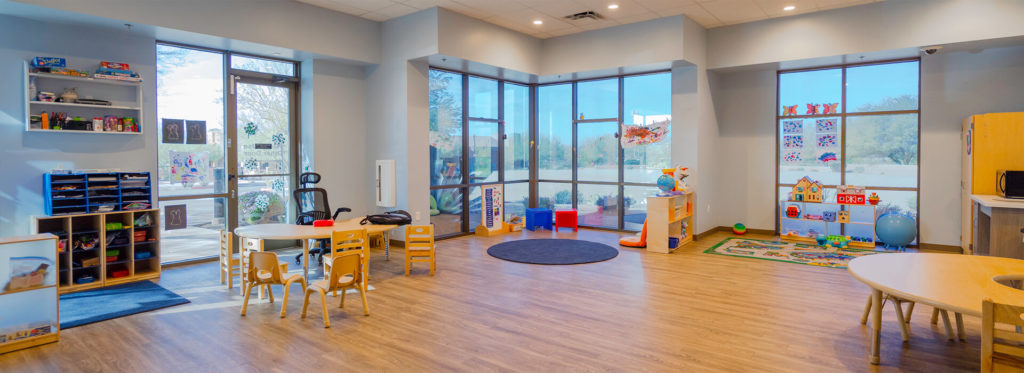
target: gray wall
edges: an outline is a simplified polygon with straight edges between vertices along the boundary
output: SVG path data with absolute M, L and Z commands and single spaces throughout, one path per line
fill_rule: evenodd
M 42 174 L 54 168 L 77 169 L 114 168 L 152 172 L 155 179 L 157 156 L 157 136 L 155 94 L 155 40 L 151 37 L 130 33 L 41 23 L 20 18 L 0 15 L 0 176 L 0 236 L 29 234 L 31 216 L 43 214 Z M 24 132 L 25 107 L 24 63 L 36 56 L 61 56 L 67 58 L 70 66 L 90 67 L 102 60 L 126 62 L 143 77 L 144 98 L 142 123 L 144 134 L 115 136 L 66 133 Z

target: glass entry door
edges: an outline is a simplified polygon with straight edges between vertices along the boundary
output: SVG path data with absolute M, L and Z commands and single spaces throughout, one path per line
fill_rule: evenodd
M 162 215 L 171 210 L 181 224 L 161 226 L 162 250 L 161 263 L 188 261 L 218 256 L 219 231 L 252 224 L 292 222 L 291 194 L 294 180 L 295 161 L 297 68 L 294 62 L 235 55 L 222 51 L 167 44 L 157 44 L 158 132 L 158 207 Z
M 232 75 L 231 79 L 234 83 L 233 108 L 229 108 L 229 114 L 233 114 L 233 133 L 235 140 L 230 183 L 235 192 L 230 210 L 236 212 L 232 226 L 242 226 L 269 223 L 288 223 L 293 221 L 290 205 L 293 175 L 293 149 L 292 138 L 294 99 L 294 88 L 291 83 L 275 82 L 255 77 Z

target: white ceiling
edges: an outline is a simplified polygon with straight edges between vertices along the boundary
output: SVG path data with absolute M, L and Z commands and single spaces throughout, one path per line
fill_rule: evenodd
M 302 2 L 358 16 L 375 21 L 383 21 L 436 6 L 444 8 L 540 38 L 547 38 L 619 25 L 684 14 L 707 28 L 750 22 L 759 20 L 884 1 L 880 0 L 295 0 Z M 602 14 L 606 19 L 596 21 L 587 19 L 578 21 L 564 20 L 564 16 L 589 10 Z M 783 11 L 784 7 L 791 5 L 797 7 L 791 11 Z M 607 9 L 610 3 L 619 5 L 618 9 Z M 543 21 L 543 25 L 533 25 L 534 19 Z

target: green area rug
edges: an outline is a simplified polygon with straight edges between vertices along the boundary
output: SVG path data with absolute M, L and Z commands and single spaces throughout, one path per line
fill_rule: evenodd
M 799 243 L 731 237 L 722 241 L 705 251 L 705 253 L 794 263 L 833 268 L 846 268 L 850 260 L 863 256 L 881 253 L 885 252 L 862 249 L 843 249 Z

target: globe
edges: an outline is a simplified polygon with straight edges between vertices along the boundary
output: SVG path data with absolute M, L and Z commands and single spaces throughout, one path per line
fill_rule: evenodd
M 675 187 L 676 183 L 675 179 L 671 176 L 666 174 L 662 174 L 657 180 L 657 187 L 663 192 L 659 195 L 666 196 L 672 194 L 668 192 L 672 191 Z
M 900 214 L 891 212 L 881 215 L 876 222 L 875 228 L 878 239 L 884 244 L 886 248 L 905 249 L 906 245 L 912 242 L 916 236 L 916 224 L 913 218 Z

